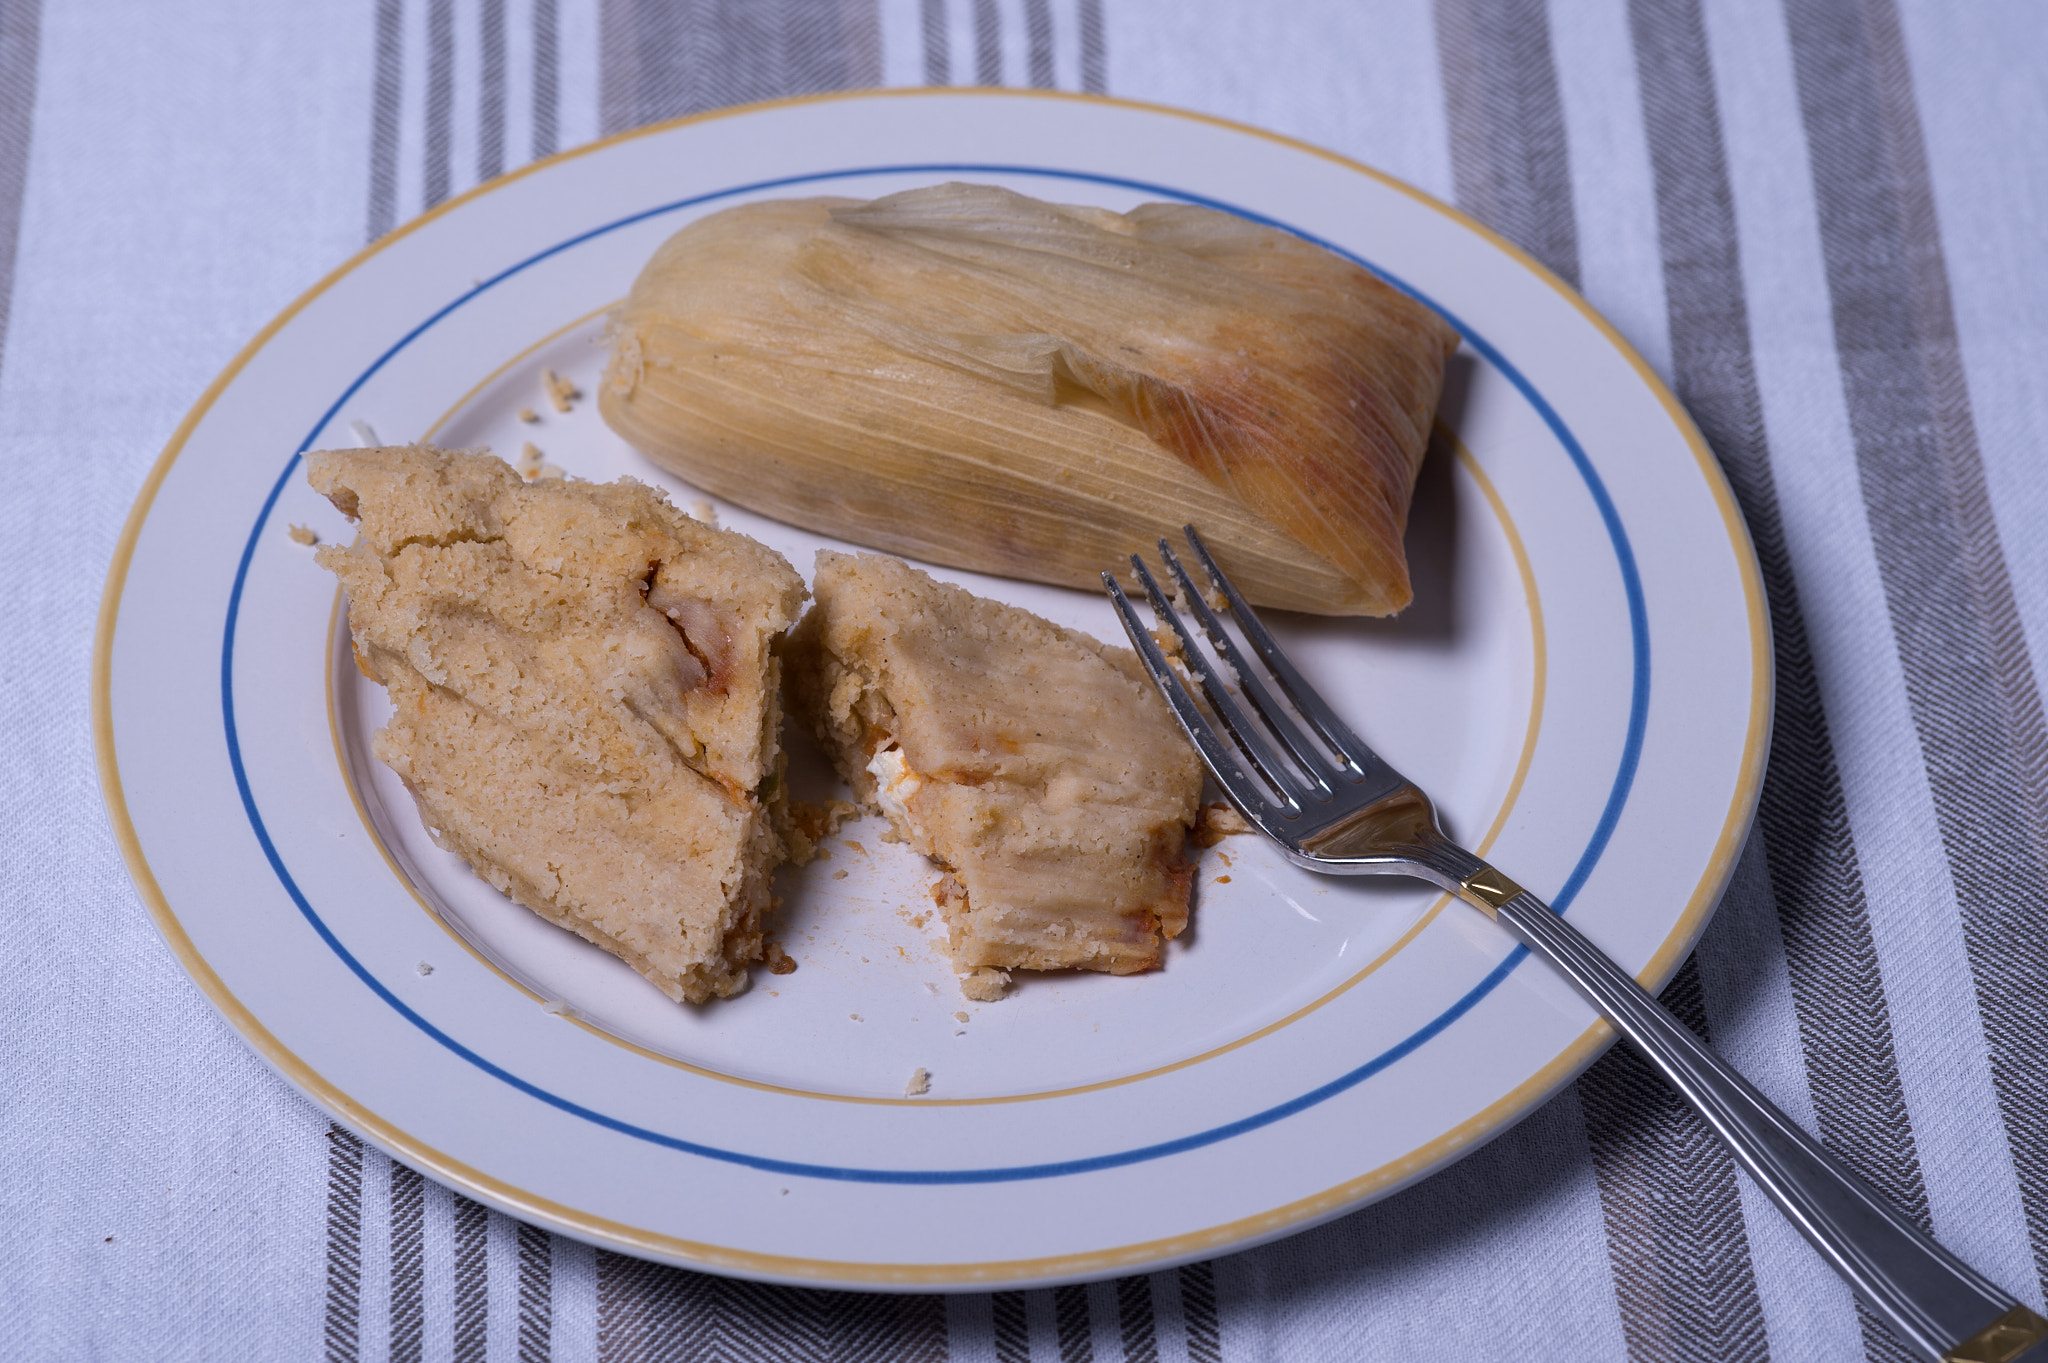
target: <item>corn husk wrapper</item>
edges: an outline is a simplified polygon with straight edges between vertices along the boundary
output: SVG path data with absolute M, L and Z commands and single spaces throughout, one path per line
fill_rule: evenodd
M 1432 312 L 1349 262 L 1297 238 L 1211 209 L 1151 203 L 1126 214 L 1043 203 L 996 188 L 950 184 L 875 200 L 805 199 L 752 203 L 699 220 L 660 247 L 617 314 L 600 407 L 607 422 L 640 451 L 702 488 L 781 521 L 930 562 L 1094 590 L 1101 572 L 1194 522 L 1254 604 L 1331 614 L 1391 614 L 1410 600 L 1402 533 L 1455 332 Z

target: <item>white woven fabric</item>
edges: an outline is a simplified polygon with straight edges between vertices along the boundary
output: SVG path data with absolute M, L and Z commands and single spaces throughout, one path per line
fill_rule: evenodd
M 1844 1360 L 1895 1356 L 1812 1252 L 1632 1077 L 1611 1061 L 1487 1149 L 1388 1202 L 1271 1247 L 1130 1285 L 892 1304 L 733 1287 L 531 1237 L 492 1214 L 481 1276 L 457 1281 L 457 1199 L 429 1184 L 408 1223 L 404 1172 L 353 1145 L 260 1064 L 181 972 L 130 887 L 98 798 L 88 710 L 91 634 L 103 576 L 129 503 L 182 415 L 255 330 L 375 232 L 474 182 L 496 152 L 505 168 L 649 117 L 824 85 L 1049 81 L 1233 117 L 1326 145 L 1469 207 L 1568 276 L 1692 403 L 1743 495 L 1771 579 L 1784 696 L 1762 835 L 1682 982 L 1720 1048 L 1803 1123 L 1838 1123 L 1945 1241 L 2039 1310 L 2048 1255 L 2048 974 L 2037 969 L 2048 920 L 2039 661 L 2048 653 L 2048 276 L 2038 261 L 2048 207 L 2048 30 L 2032 5 L 1822 0 L 1371 0 L 1043 0 L 390 0 L 272 5 L 241 0 L 0 0 L 0 446 L 10 478 L 0 517 L 0 931 L 0 1355 L 27 1358 L 801 1358 L 1325 1360 L 1387 1357 Z M 781 35 L 771 54 L 705 71 L 670 63 L 658 44 L 744 21 Z M 498 15 L 508 38 L 505 124 L 479 118 L 479 34 Z M 334 1173 L 361 1167 L 355 1278 L 335 1266 Z M 429 125 L 429 49 L 452 43 L 450 122 Z M 457 1320 L 463 1290 L 484 1292 L 483 1328 Z

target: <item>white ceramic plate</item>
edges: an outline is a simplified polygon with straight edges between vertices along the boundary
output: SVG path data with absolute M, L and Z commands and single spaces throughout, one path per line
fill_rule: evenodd
M 847 825 L 825 859 L 783 877 L 782 938 L 801 968 L 708 1008 L 675 1006 L 620 963 L 508 903 L 426 839 L 401 787 L 368 753 L 385 698 L 350 667 L 334 584 L 287 528 L 345 541 L 347 524 L 305 486 L 300 451 L 353 443 L 356 420 L 388 440 L 540 447 L 550 461 L 593 480 L 627 473 L 697 499 L 609 434 L 588 400 L 559 415 L 541 399 L 543 367 L 595 389 L 602 317 L 661 239 L 698 216 L 759 195 L 881 193 L 957 177 L 1113 208 L 1178 197 L 1265 218 L 1350 254 L 1443 310 L 1464 332 L 1443 416 L 1458 438 L 1431 456 L 1410 535 L 1418 604 L 1399 621 L 1280 621 L 1306 670 L 1382 752 L 1436 795 L 1451 829 L 1562 909 L 1644 980 L 1661 984 L 1702 928 L 1749 825 L 1765 754 L 1770 685 L 1766 630 L 1751 550 L 1725 486 L 1688 419 L 1637 357 L 1569 290 L 1457 212 L 1353 163 L 1252 130 L 1132 104 L 1017 94 L 917 93 L 805 100 L 687 121 L 604 142 L 488 185 L 389 236 L 322 282 L 257 337 L 193 409 L 139 497 L 109 579 L 95 664 L 96 723 L 105 792 L 137 882 L 185 966 L 260 1054 L 338 1119 L 410 1165 L 512 1214 L 634 1254 L 759 1278 L 907 1289 L 1043 1283 L 1161 1267 L 1279 1236 L 1388 1193 L 1497 1133 L 1584 1067 L 1608 1035 L 1566 987 L 1485 920 L 1412 882 L 1316 879 L 1244 836 L 1204 854 L 1193 928 L 1146 977 L 1028 977 L 1000 1004 L 962 999 L 928 912 L 929 871 L 870 820 Z M 940 575 L 1115 640 L 1107 603 L 1084 594 L 943 571 Z M 721 506 L 721 517 L 808 567 L 821 538 Z M 920 1067 L 930 1094 L 903 1096 Z

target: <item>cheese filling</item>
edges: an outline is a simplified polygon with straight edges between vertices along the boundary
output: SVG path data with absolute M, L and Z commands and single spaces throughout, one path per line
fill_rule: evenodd
M 929 840 L 909 810 L 909 803 L 922 787 L 923 779 L 910 769 L 900 747 L 893 745 L 876 752 L 866 766 L 876 781 L 876 800 L 893 825 L 904 835 L 914 849 L 926 855 L 931 855 Z

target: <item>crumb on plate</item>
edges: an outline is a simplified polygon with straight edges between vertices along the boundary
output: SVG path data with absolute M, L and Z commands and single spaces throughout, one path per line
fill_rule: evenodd
M 1224 837 L 1253 832 L 1252 826 L 1231 806 L 1221 801 L 1203 805 L 1199 810 L 1194 827 L 1189 835 L 1189 840 L 1200 847 L 1206 848 L 1216 846 Z
M 581 391 L 570 381 L 558 375 L 551 369 L 544 369 L 542 377 L 544 392 L 558 414 L 570 412 L 573 400 L 582 396 Z
M 1010 971 L 992 967 L 981 967 L 961 977 L 961 991 L 968 999 L 980 1002 L 994 1002 L 1003 997 L 1011 981 Z

